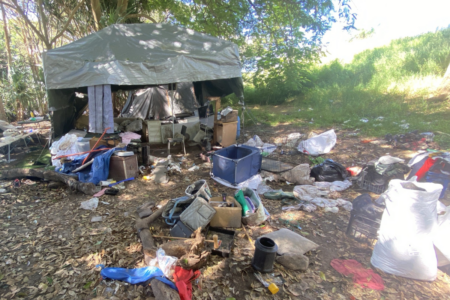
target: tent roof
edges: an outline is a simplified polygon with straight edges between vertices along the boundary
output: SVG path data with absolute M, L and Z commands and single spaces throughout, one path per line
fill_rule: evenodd
M 47 89 L 54 89 L 73 88 L 104 84 L 121 85 L 145 85 L 214 80 L 241 77 L 241 68 L 238 47 L 233 43 L 188 29 L 168 24 L 115 24 L 69 44 L 49 51 L 43 54 L 45 80 Z

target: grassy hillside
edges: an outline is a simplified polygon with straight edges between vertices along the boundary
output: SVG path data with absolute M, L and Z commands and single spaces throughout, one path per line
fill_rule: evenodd
M 329 127 L 338 124 L 348 128 L 361 129 L 362 133 L 374 136 L 381 136 L 387 133 L 398 133 L 413 130 L 450 132 L 449 101 L 432 102 L 428 100 L 438 86 L 450 62 L 450 27 L 436 32 L 395 40 L 386 46 L 365 51 L 355 56 L 350 64 L 342 64 L 337 60 L 326 65 L 313 67 L 309 71 L 309 82 L 305 86 L 303 94 L 289 94 L 283 86 L 278 87 L 284 94 L 269 100 L 267 96 L 272 94 L 262 88 L 257 89 L 249 84 L 246 85 L 246 101 L 255 105 L 253 112 L 260 120 L 272 123 L 287 122 L 308 124 L 312 127 Z M 283 103 L 289 107 L 289 114 L 278 114 L 271 111 L 270 107 L 265 107 L 266 104 L 278 104 Z M 440 136 L 442 146 L 450 146 L 450 141 L 445 140 Z M 363 118 L 369 119 L 368 123 L 360 122 Z M 376 119 L 383 116 L 382 121 Z

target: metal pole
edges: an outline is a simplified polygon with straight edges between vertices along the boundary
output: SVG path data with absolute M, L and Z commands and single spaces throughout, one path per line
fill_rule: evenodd
M 174 125 L 175 119 L 173 103 L 173 97 L 174 93 L 173 88 L 174 90 L 174 85 L 172 82 L 171 87 L 172 85 L 171 94 L 171 104 L 172 108 L 173 124 L 173 134 L 172 138 L 176 138 L 174 136 L 175 131 L 174 133 Z

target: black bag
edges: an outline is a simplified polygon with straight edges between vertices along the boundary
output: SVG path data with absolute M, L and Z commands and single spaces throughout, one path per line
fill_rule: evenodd
M 331 160 L 332 159 L 327 159 L 322 163 L 313 167 L 311 170 L 310 176 L 315 178 L 316 181 L 325 181 L 329 182 L 338 181 L 343 181 L 348 177 L 348 173 L 344 166 Z

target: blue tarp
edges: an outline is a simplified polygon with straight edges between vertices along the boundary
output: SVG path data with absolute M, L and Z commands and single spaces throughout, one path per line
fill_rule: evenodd
M 159 280 L 178 292 L 178 290 L 174 283 L 164 277 L 163 271 L 156 267 L 148 267 L 132 269 L 121 268 L 111 267 L 101 269 L 101 276 L 106 279 L 111 279 L 123 281 L 127 282 L 131 284 L 135 284 L 144 283 L 153 278 Z M 103 267 L 103 265 L 99 265 L 97 266 Z
M 90 157 L 90 159 L 94 158 L 94 162 L 88 167 L 76 173 L 71 172 L 79 167 L 80 167 L 83 161 L 88 154 L 84 154 L 76 157 L 70 162 L 66 163 L 65 162 L 61 168 L 56 168 L 55 171 L 65 174 L 69 174 L 71 175 L 76 174 L 80 182 L 88 183 L 88 182 L 92 183 L 96 185 L 103 180 L 107 180 L 109 175 L 109 169 L 110 159 L 114 152 L 120 150 L 126 150 L 123 148 L 114 148 L 103 152 L 93 152 Z M 100 146 L 95 149 L 107 148 L 105 146 Z

